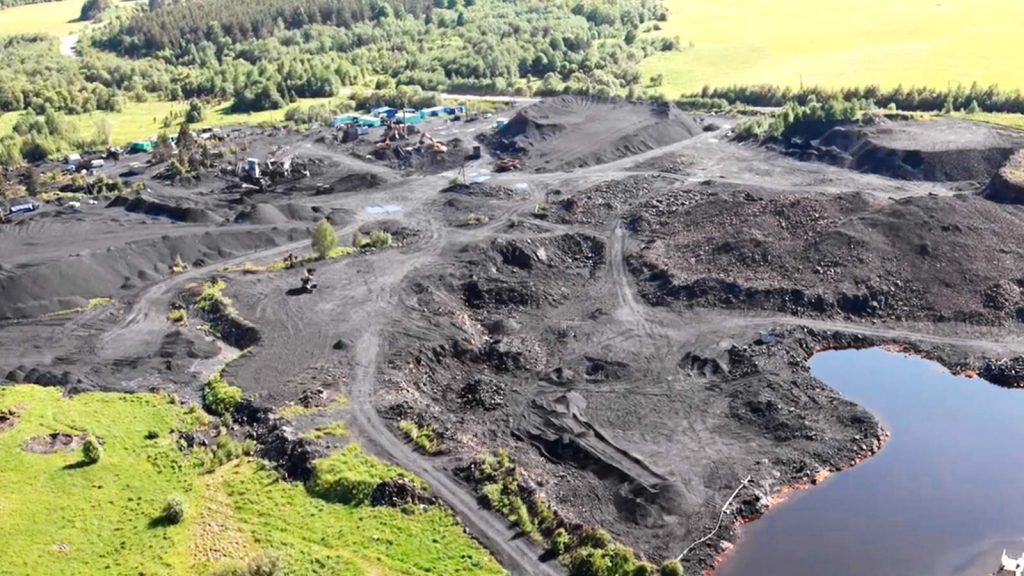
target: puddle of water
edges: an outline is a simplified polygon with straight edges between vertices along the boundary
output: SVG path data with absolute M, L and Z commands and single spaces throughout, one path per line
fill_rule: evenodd
M 469 174 L 468 178 L 469 182 L 474 183 L 482 183 L 487 181 L 491 179 L 493 175 L 483 172 L 474 172 Z
M 529 189 L 529 184 L 525 182 L 521 182 L 514 185 L 514 190 L 518 192 L 527 192 Z
M 366 208 L 366 212 L 370 214 L 385 214 L 398 212 L 402 210 L 401 206 L 397 205 L 390 205 L 375 206 L 371 206 Z
M 933 362 L 876 350 L 821 352 L 810 361 L 812 373 L 848 398 L 866 407 L 880 418 L 892 435 L 881 453 L 811 489 L 799 492 L 757 521 L 742 527 L 739 543 L 715 572 L 716 576 L 795 576 L 934 575 L 981 576 L 995 573 L 1003 547 L 1014 558 L 1024 552 L 1024 455 L 1017 442 L 1024 437 L 1024 392 L 1004 389 L 980 380 L 953 376 Z

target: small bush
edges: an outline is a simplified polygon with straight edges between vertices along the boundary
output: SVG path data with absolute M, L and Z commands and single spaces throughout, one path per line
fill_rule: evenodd
M 172 265 L 172 272 L 176 274 L 182 273 L 188 270 L 189 268 L 188 264 L 184 262 L 180 254 L 177 254 Z
M 635 564 L 630 576 L 655 576 L 657 573 L 657 568 L 652 564 L 645 562 L 639 562 Z
M 167 499 L 164 505 L 160 518 L 164 521 L 170 524 L 178 524 L 183 520 L 186 513 L 186 506 L 184 501 L 180 497 L 172 496 Z
M 609 534 L 604 530 L 593 528 L 588 528 L 581 533 L 579 537 L 579 545 L 597 549 L 604 549 L 612 546 L 612 540 Z
M 371 232 L 369 236 L 365 236 L 357 231 L 353 236 L 353 246 L 358 249 L 370 247 L 375 248 L 384 248 L 393 246 L 394 243 L 392 235 L 388 232 L 379 229 Z
M 89 464 L 94 464 L 100 461 L 103 455 L 103 450 L 102 446 L 96 438 L 90 435 L 84 442 L 82 446 L 82 456 L 84 461 Z
M 563 528 L 559 528 L 554 533 L 551 538 L 550 546 L 553 553 L 557 556 L 561 556 L 568 552 L 571 544 L 571 538 L 567 531 Z
M 154 440 L 160 437 L 160 431 L 153 429 L 146 431 L 145 438 L 147 440 Z
M 410 420 L 401 420 L 398 424 L 399 429 L 406 434 L 407 437 L 427 454 L 433 454 L 437 452 L 438 448 L 438 443 L 434 431 L 428 427 L 418 425 L 414 422 Z
M 328 258 L 332 250 L 336 247 L 337 243 L 336 233 L 331 225 L 326 219 L 322 219 L 317 224 L 311 234 L 311 245 L 313 250 L 319 259 L 324 259 Z
M 167 319 L 172 322 L 177 323 L 183 323 L 186 319 L 186 313 L 184 309 L 177 308 L 169 311 L 167 315 Z
M 205 408 L 211 413 L 218 416 L 222 416 L 226 414 L 230 414 L 242 399 L 243 393 L 241 389 L 231 385 L 223 378 L 222 371 L 218 369 L 210 378 L 204 387 L 203 392 L 203 403 Z
M 659 569 L 659 576 L 683 576 L 684 572 L 681 563 L 675 559 L 670 559 L 663 562 Z

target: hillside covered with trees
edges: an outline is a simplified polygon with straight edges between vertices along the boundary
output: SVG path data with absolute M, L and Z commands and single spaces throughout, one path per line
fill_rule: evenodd
M 95 110 L 114 110 L 128 100 L 233 100 L 238 111 L 276 109 L 297 98 L 335 96 L 342 87 L 361 85 L 378 88 L 412 85 L 428 90 L 514 93 L 575 91 L 608 94 L 623 93 L 640 83 L 638 64 L 645 55 L 660 49 L 672 49 L 671 42 L 638 39 L 642 23 L 666 16 L 659 0 L 371 0 L 218 0 L 169 2 L 152 0 L 151 9 L 110 23 L 81 42 L 77 61 L 62 57 L 52 39 L 40 36 L 16 36 L 2 40 L 2 52 L 12 56 L 0 64 L 7 82 L 0 86 L 0 112 L 33 109 L 38 115 L 50 111 L 73 114 Z

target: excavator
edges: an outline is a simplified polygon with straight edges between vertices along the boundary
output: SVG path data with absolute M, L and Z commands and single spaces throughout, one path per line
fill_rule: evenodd
M 423 149 L 428 149 L 439 154 L 445 154 L 448 150 L 447 146 L 434 138 L 424 131 L 419 140 L 418 145 Z M 430 144 L 425 147 L 425 143 Z
M 389 122 L 386 128 L 383 140 L 377 144 L 377 149 L 382 150 L 390 149 L 394 140 L 405 140 L 408 136 L 406 124 L 397 124 Z

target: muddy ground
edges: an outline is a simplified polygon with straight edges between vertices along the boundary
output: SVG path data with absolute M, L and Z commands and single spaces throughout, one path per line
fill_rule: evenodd
M 252 191 L 232 176 L 210 174 L 189 185 L 152 182 L 143 199 L 110 201 L 71 212 L 51 206 L 0 229 L 0 377 L 69 388 L 122 390 L 169 389 L 194 399 L 208 374 L 236 352 L 191 325 L 175 326 L 165 315 L 191 283 L 223 276 L 238 314 L 258 330 L 259 343 L 226 367 L 225 376 L 259 406 L 277 407 L 325 393 L 348 397 L 348 406 L 296 419 L 292 434 L 343 417 L 359 442 L 421 476 L 513 574 L 557 574 L 562 570 L 499 517 L 481 508 L 470 489 L 451 472 L 484 452 L 506 447 L 520 466 L 524 477 L 568 522 L 600 526 L 653 562 L 678 554 L 716 525 L 723 502 L 748 474 L 753 479 L 726 516 L 732 521 L 761 512 L 780 487 L 847 466 L 875 450 L 885 433 L 872 416 L 809 375 L 805 360 L 822 348 L 896 344 L 1011 387 L 1023 383 L 1024 209 L 981 197 L 986 181 L 894 178 L 729 141 L 729 119 L 702 123 L 675 110 L 655 111 L 672 126 L 650 127 L 651 107 L 564 98 L 528 112 L 510 123 L 532 138 L 521 172 L 491 174 L 492 154 L 468 163 L 460 156 L 404 167 L 365 153 L 374 143 L 341 144 L 330 133 L 241 130 L 230 136 L 249 155 L 268 154 L 285 145 L 310 162 L 310 176 Z M 299 295 L 297 272 L 224 272 L 224 265 L 265 264 L 307 249 L 308 228 L 327 216 L 346 245 L 356 231 L 392 230 L 399 245 L 318 264 L 319 291 Z M 441 453 L 430 457 L 413 450 L 393 424 L 407 418 L 437 431 Z M 489 127 L 480 123 L 437 124 L 427 129 L 443 141 L 488 139 Z M 898 128 L 903 149 L 933 150 L 938 122 Z M 733 529 L 727 526 L 685 559 L 691 573 L 707 568 Z M 1017 134 L 985 140 L 983 125 L 971 148 L 1002 150 Z M 116 302 L 66 316 L 51 313 L 109 296 Z M 597 129 L 602 115 L 616 116 L 614 135 Z M 178 253 L 191 267 L 182 273 L 169 270 Z M 452 183 L 464 165 L 469 184 Z

